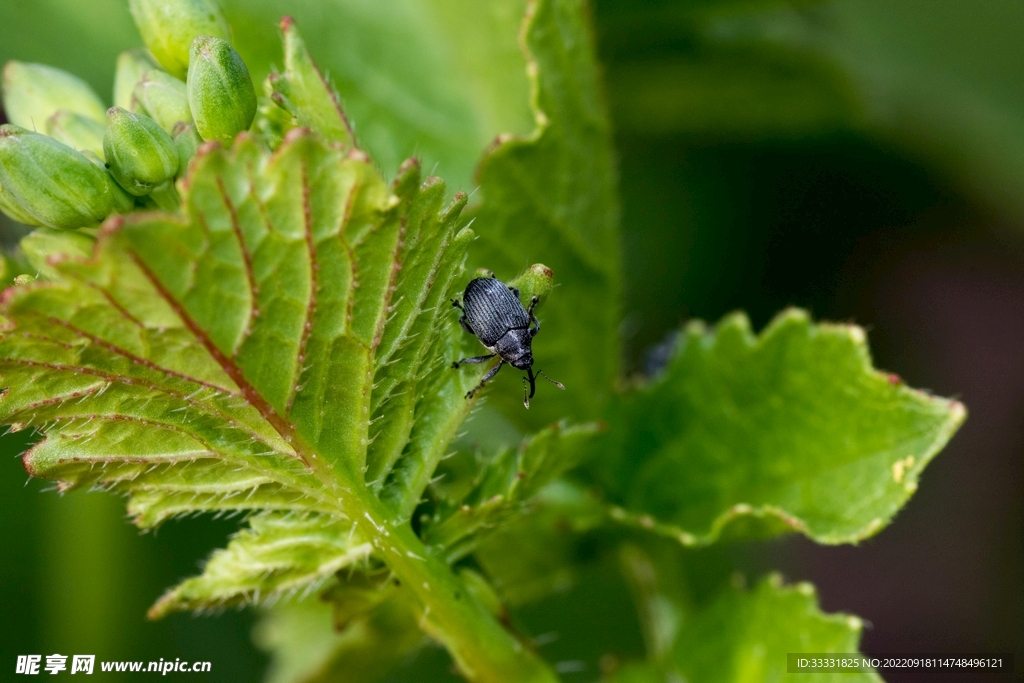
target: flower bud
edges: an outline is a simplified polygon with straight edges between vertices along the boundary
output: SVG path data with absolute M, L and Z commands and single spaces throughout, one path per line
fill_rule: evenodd
M 533 297 L 537 297 L 540 303 L 544 302 L 550 294 L 554 286 L 554 279 L 553 270 L 542 264 L 534 264 L 508 283 L 508 285 L 518 288 L 524 306 L 528 306 Z
M 189 163 L 196 153 L 198 148 L 203 142 L 196 129 L 194 123 L 189 123 L 179 122 L 175 127 L 173 131 L 175 146 L 178 152 L 179 164 L 178 177 L 184 175 L 187 170 Z
M 38 226 L 41 224 L 37 220 L 18 204 L 17 200 L 0 184 L 0 211 L 15 221 L 30 226 Z
M 88 84 L 70 73 L 46 65 L 9 61 L 3 69 L 3 102 L 8 121 L 17 126 L 30 130 L 41 130 L 57 110 L 64 109 L 84 116 L 98 122 L 103 122 L 105 106 Z
M 121 187 L 113 177 L 103 160 L 96 154 L 86 149 L 82 154 L 95 165 L 102 170 L 107 179 L 112 192 L 113 200 L 113 212 L 121 214 L 126 214 L 132 211 L 135 207 L 135 198 Z
M 164 72 L 157 70 L 149 70 L 135 87 L 133 95 L 141 106 L 143 112 L 150 116 L 166 131 L 170 133 L 178 121 L 188 122 L 192 119 L 188 105 L 185 83 Z
M 102 220 L 112 211 L 113 195 L 106 176 L 97 166 L 80 153 L 49 137 L 8 124 L 0 127 L 0 193 L 4 198 L 3 207 L 6 211 L 13 202 L 21 216 L 12 215 L 17 221 L 59 229 L 73 229 L 93 224 Z
M 204 140 L 218 140 L 228 143 L 240 132 L 247 130 L 254 120 L 257 104 L 255 90 L 247 68 L 239 55 L 226 41 L 214 37 L 202 36 L 193 41 L 187 82 L 188 102 L 198 131 Z
M 134 88 L 142 79 L 145 73 L 159 67 L 142 48 L 122 52 L 117 58 L 114 88 L 114 105 L 130 110 L 132 106 L 132 100 Z
M 141 196 L 149 193 L 158 185 L 174 177 L 178 167 L 178 155 L 172 139 L 157 123 L 145 115 L 133 113 L 119 107 L 113 107 L 107 111 L 107 127 L 104 138 L 104 148 L 107 164 L 119 185 L 135 196 Z
M 46 134 L 74 149 L 81 151 L 89 151 L 102 157 L 103 153 L 103 139 L 105 126 L 83 115 L 62 109 L 58 111 L 46 121 L 45 130 Z
M 185 78 L 189 67 L 190 47 L 196 36 L 215 36 L 226 40 L 230 37 L 228 25 L 216 0 L 129 0 L 129 8 L 140 33 L 150 52 L 164 69 L 177 78 Z

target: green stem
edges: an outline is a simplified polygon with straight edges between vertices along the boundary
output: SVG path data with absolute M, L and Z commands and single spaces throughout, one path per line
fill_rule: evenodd
M 299 452 L 323 487 L 315 493 L 324 503 L 337 509 L 358 525 L 360 535 L 372 543 L 377 554 L 400 581 L 415 594 L 423 607 L 421 628 L 445 646 L 466 678 L 475 683 L 558 683 L 558 677 L 548 665 L 507 630 L 465 588 L 446 562 L 431 553 L 412 529 L 407 517 L 377 497 L 363 482 L 361 475 L 354 481 L 334 468 L 299 438 L 296 443 Z
M 412 530 L 410 526 L 368 491 L 362 491 L 346 506 L 351 510 L 353 519 L 362 522 L 361 527 L 391 571 L 418 597 L 423 606 L 422 628 L 445 645 L 463 673 L 469 680 L 481 683 L 557 683 L 558 677 L 544 662 L 510 633 L 475 599 L 469 594 L 447 564 L 430 553 Z

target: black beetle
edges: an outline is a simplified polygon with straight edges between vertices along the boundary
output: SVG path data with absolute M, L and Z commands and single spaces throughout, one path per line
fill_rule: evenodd
M 478 385 L 466 394 L 466 399 L 470 398 L 507 363 L 516 368 L 527 371 L 528 378 L 523 377 L 524 389 L 524 406 L 529 409 L 529 399 L 535 395 L 535 378 L 540 375 L 564 391 L 564 386 L 540 371 L 535 374 L 533 370 L 532 339 L 540 331 L 540 324 L 533 312 L 539 298 L 533 297 L 528 309 L 524 309 L 520 301 L 518 289 L 507 285 L 492 277 L 476 278 L 469 282 L 463 294 L 463 302 L 452 299 L 453 306 L 463 311 L 459 321 L 463 328 L 475 336 L 491 353 L 454 362 L 451 367 L 458 369 L 461 364 L 482 363 L 496 356 L 500 357 L 499 362 L 485 374 Z

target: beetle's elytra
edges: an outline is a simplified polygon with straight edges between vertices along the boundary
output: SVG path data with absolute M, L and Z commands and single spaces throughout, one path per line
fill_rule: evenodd
M 539 299 L 534 296 L 528 308 L 524 308 L 519 299 L 519 291 L 499 281 L 493 276 L 473 279 L 465 289 L 462 303 L 453 298 L 452 305 L 464 312 L 459 321 L 463 328 L 475 336 L 491 353 L 454 362 L 451 367 L 458 369 L 460 365 L 482 363 L 498 355 L 500 361 L 484 375 L 479 384 L 465 395 L 469 399 L 507 363 L 515 368 L 528 371 L 524 379 L 524 406 L 529 409 L 529 401 L 535 394 L 535 378 L 540 375 L 564 391 L 564 386 L 540 371 L 533 372 L 532 340 L 540 330 L 540 324 L 533 311 Z

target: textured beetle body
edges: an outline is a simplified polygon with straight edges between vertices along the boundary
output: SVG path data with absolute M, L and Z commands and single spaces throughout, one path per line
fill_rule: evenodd
M 486 355 L 462 359 L 453 363 L 452 367 L 458 369 L 460 365 L 482 363 L 496 356 L 501 360 L 485 374 L 478 385 L 467 393 L 465 397 L 470 398 L 507 363 L 518 369 L 527 370 L 527 376 L 524 380 L 524 405 L 529 408 L 529 400 L 535 394 L 535 376 L 543 376 L 560 388 L 565 388 L 539 370 L 535 375 L 533 370 L 532 339 L 540 331 L 540 323 L 532 312 L 539 300 L 534 296 L 528 309 L 520 303 L 518 290 L 492 277 L 473 279 L 465 289 L 462 303 L 452 299 L 452 304 L 464 312 L 459 321 L 463 328 L 475 336 L 491 353 Z
M 521 304 L 518 296 L 503 283 L 493 278 L 476 278 L 469 283 L 463 296 L 464 323 L 489 351 L 495 353 L 511 365 L 519 369 L 526 369 L 532 365 L 532 338 L 537 333 L 530 329 L 531 316 Z

